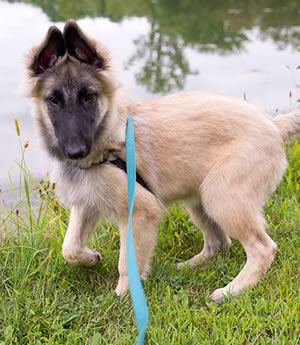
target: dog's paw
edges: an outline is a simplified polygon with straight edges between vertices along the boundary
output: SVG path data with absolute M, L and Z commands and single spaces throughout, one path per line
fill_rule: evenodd
M 216 289 L 210 296 L 210 298 L 212 301 L 220 303 L 220 302 L 224 301 L 225 297 L 226 297 L 230 295 L 234 295 L 230 290 L 228 286 L 225 286 L 227 287 Z
M 177 270 L 181 270 L 184 266 L 187 266 L 186 262 L 180 262 L 182 263 L 178 263 L 176 266 Z
M 96 265 L 102 258 L 100 253 L 94 250 L 87 248 L 86 249 L 85 254 L 83 258 L 82 259 L 81 265 L 87 266 L 88 267 L 92 267 Z
M 74 265 L 80 265 L 88 267 L 92 267 L 96 265 L 101 259 L 101 254 L 96 251 L 89 248 L 84 248 L 86 249 L 76 252 L 72 251 L 63 249 L 63 255 L 66 261 L 71 264 Z
M 125 296 L 127 294 L 129 287 L 128 276 L 124 276 L 119 278 L 118 284 L 115 290 L 116 294 L 119 296 Z
M 188 268 L 193 269 L 200 265 L 204 266 L 205 264 L 205 258 L 202 258 L 198 255 L 188 260 L 177 264 L 176 267 L 179 271 L 180 270 L 185 267 Z

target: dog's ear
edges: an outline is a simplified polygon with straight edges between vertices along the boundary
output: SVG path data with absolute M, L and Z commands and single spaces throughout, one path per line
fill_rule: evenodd
M 39 47 L 38 51 L 34 56 L 33 62 L 31 68 L 36 75 L 40 74 L 44 72 L 49 68 L 55 65 L 59 57 L 64 56 L 66 49 L 63 35 L 61 31 L 55 26 L 51 26 L 48 31 L 47 35 L 44 41 L 40 47 Z
M 99 69 L 104 69 L 104 60 L 96 51 L 95 47 L 89 42 L 90 40 L 86 37 L 77 24 L 74 20 L 69 20 L 66 24 L 64 28 L 64 37 L 68 54 L 74 57 L 81 62 L 85 63 L 89 65 L 94 66 Z

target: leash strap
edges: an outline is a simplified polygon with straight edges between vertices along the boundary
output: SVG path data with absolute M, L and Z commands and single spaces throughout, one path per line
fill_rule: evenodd
M 136 179 L 135 149 L 134 136 L 134 125 L 131 116 L 129 116 L 127 121 L 126 132 L 126 161 L 127 171 L 128 193 L 129 216 L 128 217 L 127 245 L 126 252 L 127 267 L 130 292 L 138 330 L 138 336 L 136 345 L 144 345 L 144 338 L 148 323 L 149 317 L 147 304 L 138 269 L 135 254 L 132 231 L 132 215 L 134 202 Z

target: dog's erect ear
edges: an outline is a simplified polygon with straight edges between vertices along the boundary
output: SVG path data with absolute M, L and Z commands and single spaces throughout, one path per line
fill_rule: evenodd
M 64 28 L 64 38 L 66 43 L 66 47 L 69 54 L 74 57 L 81 62 L 82 62 L 100 69 L 104 69 L 104 59 L 98 55 L 95 49 L 89 42 L 89 41 L 83 33 L 77 24 L 74 20 L 69 20 L 66 24 Z
M 35 57 L 34 56 L 34 61 L 31 67 L 36 75 L 41 74 L 49 68 L 55 65 L 59 57 L 63 56 L 66 52 L 65 42 L 61 31 L 55 26 L 51 26 L 48 31 L 46 38 Z

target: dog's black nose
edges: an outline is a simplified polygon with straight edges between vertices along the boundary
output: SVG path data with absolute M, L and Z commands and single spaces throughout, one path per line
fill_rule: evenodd
M 68 146 L 65 150 L 67 157 L 71 159 L 80 159 L 84 158 L 89 154 L 89 150 L 87 146 L 83 144 L 82 145 L 78 145 L 74 146 L 72 145 Z

